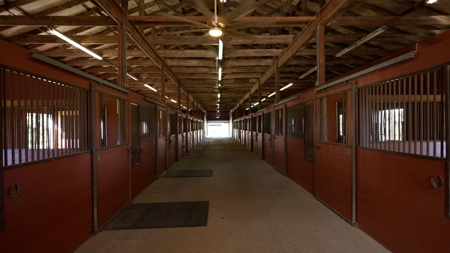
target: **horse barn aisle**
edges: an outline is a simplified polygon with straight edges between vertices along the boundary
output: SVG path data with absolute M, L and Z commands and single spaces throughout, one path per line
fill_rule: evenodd
M 181 160 L 170 168 L 170 170 L 213 170 L 212 177 L 182 178 L 162 178 L 153 183 L 136 198 L 132 203 L 203 201 L 209 201 L 209 215 L 207 226 L 201 227 L 123 230 L 104 230 L 93 236 L 78 249 L 76 253 L 91 252 L 259 252 L 388 252 L 385 248 L 360 230 L 350 225 L 319 202 L 308 192 L 288 178 L 282 175 L 243 146 L 232 139 L 206 139 L 198 145 Z

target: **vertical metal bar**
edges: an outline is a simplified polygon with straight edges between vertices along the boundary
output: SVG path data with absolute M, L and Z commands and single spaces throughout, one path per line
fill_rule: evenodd
M 437 104 L 437 74 L 438 70 L 435 70 L 433 76 L 433 118 L 432 122 L 433 128 L 433 151 L 434 155 L 432 156 L 438 157 L 442 157 L 442 152 L 440 156 L 439 156 L 437 150 L 437 145 L 438 137 L 437 135 L 438 131 L 438 127 L 439 121 L 437 117 L 437 113 L 438 109 Z M 443 145 L 443 143 L 440 144 Z
M 47 141 L 46 151 L 47 155 L 46 158 L 49 158 L 50 156 L 50 119 L 49 121 L 50 117 L 49 99 L 49 95 L 48 93 L 49 89 L 48 87 L 50 83 L 50 86 L 52 82 L 48 81 L 45 84 L 45 100 L 43 99 L 45 102 L 45 114 L 47 119 L 45 123 L 45 133 L 47 136 L 46 143 Z
M 390 115 L 392 127 L 393 129 L 392 128 L 393 134 L 391 131 L 390 135 L 391 134 L 393 138 L 392 143 L 392 149 L 390 150 L 396 151 L 396 143 L 397 141 L 395 137 L 397 133 L 396 130 L 396 112 L 395 114 L 397 107 L 397 97 L 396 88 L 398 80 L 394 80 L 392 81 L 393 85 L 392 89 L 390 89 L 392 93 L 392 98 L 390 110 Z
M 413 112 L 412 108 L 413 104 L 412 99 L 412 78 L 410 77 L 408 77 L 408 93 L 409 91 L 408 100 L 408 144 L 408 153 L 412 153 L 412 151 L 411 144 L 414 143 L 413 140 L 413 127 L 412 129 L 413 123 Z
M 30 137 L 28 141 L 28 145 L 31 149 L 31 161 L 35 161 L 35 148 L 34 144 L 35 134 L 34 128 L 33 128 L 35 124 L 35 119 L 34 114 L 35 116 L 34 110 L 35 112 L 34 103 L 35 99 L 36 95 L 35 96 L 36 91 L 32 88 L 35 86 L 36 79 L 37 78 L 33 76 L 31 77 L 30 78 L 30 113 L 29 126 L 27 130 L 27 131 L 30 135 Z
M 423 99 L 424 91 L 423 92 L 424 84 L 423 79 L 424 77 L 422 72 L 420 75 L 420 111 L 419 120 L 420 126 L 419 133 L 420 145 L 419 147 L 420 151 L 420 155 L 424 155 L 423 145 L 424 135 L 424 124 L 423 122 L 425 117 L 424 116 L 424 103 Z
M 430 124 L 431 118 L 430 119 L 431 114 L 430 105 L 430 97 L 431 99 L 430 92 L 430 83 L 431 79 L 430 75 L 430 71 L 427 72 L 426 87 L 426 119 L 427 117 L 426 126 L 426 142 L 425 140 L 426 146 L 426 150 L 428 157 L 430 154 L 430 128 L 431 128 Z
M 402 122 L 402 136 L 403 148 L 402 152 L 406 153 L 406 134 L 405 136 L 406 126 L 405 113 L 407 104 L 406 103 L 407 84 L 407 79 L 405 78 L 402 79 L 403 95 L 403 99 L 402 114 L 402 118 L 401 116 Z
M 27 89 L 28 84 L 31 82 L 31 76 L 27 75 L 26 76 L 24 82 L 24 90 L 23 88 L 24 96 L 24 131 L 24 143 L 25 157 L 24 161 L 27 162 L 29 162 L 29 148 L 28 144 L 29 140 L 28 132 L 27 119 L 27 115 L 29 110 L 28 105 L 28 101 L 29 99 L 27 95 L 28 94 Z
M 388 149 L 387 143 L 387 139 L 386 120 L 386 109 L 388 105 L 388 101 L 383 100 L 386 98 L 388 98 L 387 91 L 387 82 L 383 83 L 382 99 L 381 108 L 381 112 L 382 116 L 381 121 L 382 127 L 383 145 L 383 149 L 386 150 Z
M 392 133 L 391 129 L 392 119 L 391 115 L 392 109 L 392 95 L 393 95 L 392 91 L 392 87 L 391 83 L 394 81 L 388 81 L 388 92 L 387 90 L 388 96 L 388 107 L 386 111 L 388 125 L 387 130 L 387 138 L 390 140 L 386 143 L 388 143 L 388 150 L 393 151 L 391 143 L 395 143 L 393 142 L 392 141 L 391 135 Z
M 69 119 L 69 144 L 70 142 L 69 154 L 71 154 L 73 153 L 74 143 L 74 120 L 73 107 L 72 109 L 74 98 L 74 89 L 73 87 L 69 87 L 68 89 L 69 93 L 68 105 Z
M 92 156 L 91 159 L 92 165 L 91 163 L 92 169 L 92 183 L 93 191 L 92 189 L 93 199 L 93 229 L 94 233 L 98 233 L 98 193 L 97 189 L 98 185 L 97 178 L 97 146 L 96 141 L 97 143 L 96 117 L 96 113 L 97 103 L 96 105 L 95 83 L 91 83 L 90 96 L 91 101 L 90 106 L 91 123 L 90 125 L 91 131 L 90 136 L 92 146 L 91 147 L 91 152 Z
M 419 124 L 418 119 L 418 115 L 419 115 L 418 111 L 417 98 L 418 100 L 417 87 L 417 83 L 418 83 L 417 79 L 417 75 L 415 75 L 414 78 L 414 114 L 413 112 L 414 118 L 414 123 L 413 121 L 414 129 L 414 141 L 412 142 L 414 147 L 414 154 L 417 154 L 417 146 L 419 134 L 418 133 Z
M 18 77 L 17 90 L 17 109 L 18 107 L 17 116 L 17 125 L 18 145 L 18 152 L 19 154 L 18 159 L 19 161 L 17 162 L 21 163 L 23 162 L 22 159 L 23 145 L 22 140 L 23 140 L 22 135 L 22 120 L 21 97 L 21 90 L 20 88 L 22 84 L 21 80 L 23 75 L 21 73 Z
M 351 221 L 354 226 L 356 223 L 356 84 L 354 81 L 352 84 L 352 98 L 351 117 L 352 117 L 351 121 L 352 145 L 351 149 L 352 157 L 352 221 Z
M 444 72 L 443 77 L 443 98 L 445 102 L 445 106 L 443 106 L 443 110 L 442 114 L 443 116 L 443 120 L 441 125 L 445 126 L 444 130 L 445 132 L 445 144 L 448 145 L 450 142 L 450 102 L 449 98 L 450 94 L 450 65 L 447 65 Z M 450 157 L 447 146 L 445 150 L 446 164 L 446 171 L 445 180 L 446 184 L 445 188 L 446 194 L 446 217 L 450 219 Z
M 371 140 L 371 135 L 373 128 L 372 109 L 371 107 L 370 92 L 371 91 L 373 86 L 370 87 L 367 87 L 363 89 L 364 93 L 361 92 L 361 96 L 364 96 L 365 102 L 366 109 L 365 107 L 366 113 L 367 121 L 363 122 L 360 122 L 360 124 L 367 124 L 362 126 L 366 129 L 366 140 L 364 145 L 365 147 L 369 147 L 372 141 Z
M 58 136 L 58 132 L 55 129 L 55 122 L 57 121 L 57 117 L 55 107 L 55 86 L 59 85 L 55 83 L 54 82 L 51 86 L 50 91 L 50 98 L 51 102 L 49 106 L 50 106 L 51 110 L 52 120 L 52 133 L 51 133 L 53 137 L 52 144 L 51 143 L 52 147 L 51 157 L 55 157 L 56 148 L 58 148 L 55 145 L 55 138 L 56 140 Z
M 381 87 L 378 83 L 374 88 L 373 99 L 372 103 L 374 110 L 372 117 L 374 117 L 375 121 L 374 119 L 375 126 L 374 133 L 373 139 L 374 137 L 374 143 L 376 148 L 382 148 L 380 147 L 379 146 L 379 140 L 380 132 L 379 117 L 380 113 L 379 108 L 380 103 L 378 98 L 379 94 L 379 91 Z
M 43 87 L 42 83 L 45 81 L 43 79 L 39 78 L 39 83 L 36 88 L 36 93 L 38 94 L 38 98 L 36 102 L 37 107 L 36 114 L 37 121 L 38 121 L 36 125 L 37 131 L 36 130 L 37 142 L 37 160 L 41 160 L 42 159 L 41 155 L 42 149 L 40 144 L 41 144 L 43 139 L 41 133 L 42 129 L 41 128 L 43 119 L 42 112 L 43 91 L 42 87 Z
M 64 133 L 64 137 L 62 141 L 63 144 L 62 155 L 67 155 L 68 148 L 67 134 L 68 128 L 66 123 L 67 119 L 67 89 L 66 85 L 62 84 L 61 84 L 63 88 L 63 100 L 62 106 L 63 110 L 62 111 L 62 132 Z
M 14 135 L 14 111 L 13 83 L 15 72 L 11 71 L 11 75 L 9 80 L 10 98 L 10 106 L 9 110 L 10 116 L 9 128 L 10 132 L 10 140 L 9 147 L 7 148 L 11 149 L 11 159 L 9 165 L 11 165 L 15 164 L 15 154 Z
M 0 231 L 4 231 L 5 226 L 4 225 L 4 215 L 5 211 L 4 200 L 4 166 L 6 165 L 5 160 L 6 154 L 3 153 L 7 150 L 6 144 L 5 146 L 4 138 L 6 134 L 4 122 L 6 117 L 2 116 L 4 117 L 0 117 L 0 147 L 1 145 L 0 160 L 1 165 L 0 170 Z M 5 115 L 6 98 L 5 97 L 5 69 L 0 66 L 0 111 Z

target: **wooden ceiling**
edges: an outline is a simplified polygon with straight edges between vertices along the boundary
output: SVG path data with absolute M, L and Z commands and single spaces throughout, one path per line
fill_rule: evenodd
M 305 73 L 317 66 L 316 34 L 321 34 L 325 66 L 324 83 L 385 56 L 450 29 L 450 0 L 442 0 L 429 5 L 426 1 L 386 0 L 227 0 L 224 4 L 217 0 L 217 23 L 214 19 L 215 5 L 213 0 L 106 0 L 0 0 L 0 38 L 74 67 L 116 84 L 125 86 L 156 101 L 163 101 L 162 76 L 161 65 L 165 70 L 167 105 L 178 109 L 178 94 L 178 86 L 182 90 L 181 104 L 187 105 L 187 94 L 203 109 L 212 113 L 227 113 L 243 102 L 244 108 L 248 107 L 249 97 L 253 103 L 259 95 L 256 88 L 260 87 L 262 98 L 268 98 L 262 103 L 263 107 L 274 102 L 274 96 L 266 97 L 275 90 L 275 84 L 278 79 L 280 88 L 292 82 L 290 87 L 280 92 L 280 99 L 315 86 L 317 70 L 299 79 Z M 52 27 L 103 57 L 103 61 L 95 59 L 48 32 Z M 225 46 L 222 60 L 218 61 L 218 39 L 208 35 L 208 29 L 218 23 L 223 27 L 224 34 L 221 38 Z M 338 58 L 334 55 L 381 27 L 386 27 L 385 31 Z M 128 79 L 124 84 L 121 80 L 119 71 L 126 63 L 126 72 L 138 80 Z M 223 70 L 222 81 L 218 81 L 218 66 Z M 124 44 L 121 35 L 125 29 L 128 35 Z M 144 84 L 154 87 L 158 92 L 148 89 Z M 120 61 L 122 55 L 126 55 L 126 61 Z M 193 108 L 191 99 L 188 107 Z

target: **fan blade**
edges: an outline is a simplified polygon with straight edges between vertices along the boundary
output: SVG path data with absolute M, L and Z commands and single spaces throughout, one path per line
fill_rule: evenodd
M 206 32 L 209 30 L 207 29 L 194 29 L 190 30 L 184 30 L 180 31 L 168 32 L 164 32 L 163 35 L 173 35 L 185 33 L 200 32 Z
M 231 30 L 227 30 L 226 33 L 230 35 L 242 38 L 248 40 L 256 41 L 260 39 L 259 38 L 255 36 L 245 33 L 235 31 Z
M 234 23 L 227 26 L 227 29 L 239 29 L 253 27 L 264 27 L 264 26 L 276 24 L 276 19 L 274 18 L 269 18 L 265 20 L 253 21 Z
M 223 43 L 224 47 L 224 48 L 229 49 L 231 49 L 233 47 L 229 41 L 227 36 L 225 34 L 221 36 L 221 39 Z
M 163 13 L 159 13 L 163 16 L 165 16 L 172 19 L 188 23 L 198 26 L 200 26 L 210 28 L 209 25 L 205 24 L 192 20 L 178 16 L 173 16 Z
M 185 1 L 186 3 L 190 5 L 197 10 L 211 22 L 215 21 L 214 20 L 214 13 L 211 12 L 207 5 L 205 0 L 198 0 L 194 1 Z
M 231 23 L 234 19 L 244 16 L 252 12 L 261 6 L 265 4 L 271 0 L 263 0 L 256 2 L 249 0 L 242 4 L 235 10 L 231 12 L 229 12 L 229 14 L 222 19 L 223 23 L 227 25 Z

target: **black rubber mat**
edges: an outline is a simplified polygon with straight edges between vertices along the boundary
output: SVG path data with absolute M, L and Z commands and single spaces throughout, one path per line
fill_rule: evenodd
M 161 176 L 164 178 L 168 178 L 187 177 L 211 177 L 212 175 L 212 170 L 170 170 Z
M 124 209 L 111 221 L 103 228 L 106 230 L 137 229 L 160 228 L 190 227 L 207 226 L 209 203 L 208 201 L 200 201 L 198 202 L 178 202 L 156 203 L 144 203 L 130 204 Z

